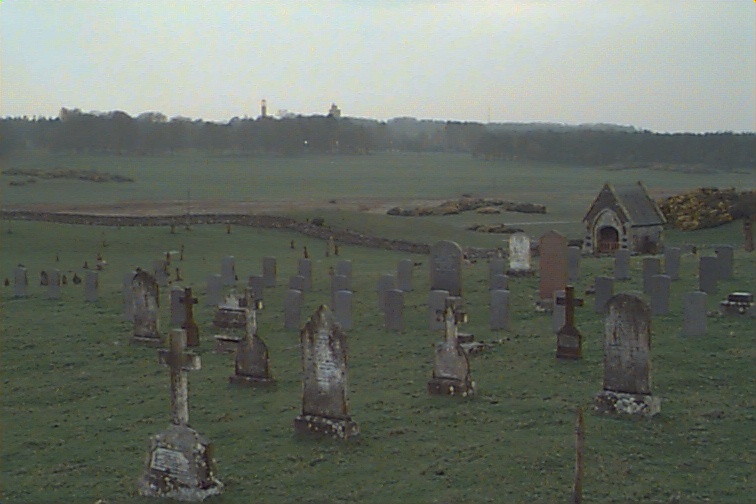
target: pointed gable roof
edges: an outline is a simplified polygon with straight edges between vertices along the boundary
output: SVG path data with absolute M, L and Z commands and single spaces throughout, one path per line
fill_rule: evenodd
M 614 186 L 606 183 L 592 204 L 583 220 L 587 222 L 591 220 L 604 208 L 608 206 L 612 207 L 616 206 L 627 220 L 631 226 L 640 226 L 661 225 L 666 223 L 666 219 L 660 209 L 649 195 L 645 186 L 640 181 L 634 184 L 625 184 Z M 612 200 L 610 204 L 607 200 L 607 195 Z

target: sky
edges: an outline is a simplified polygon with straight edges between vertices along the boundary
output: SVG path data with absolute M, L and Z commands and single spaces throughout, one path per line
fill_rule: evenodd
M 756 3 L 752 0 L 458 1 L 400 0 L 226 1 L 221 0 L 167 1 L 0 0 L 0 116 L 57 116 L 61 107 L 104 112 L 118 109 L 134 116 L 146 111 L 225 122 L 234 117 L 258 117 L 262 98 L 267 100 L 269 114 L 284 110 L 302 115 L 325 114 L 334 102 L 345 116 L 387 120 L 395 117 L 484 122 L 614 123 L 663 132 L 756 131 Z

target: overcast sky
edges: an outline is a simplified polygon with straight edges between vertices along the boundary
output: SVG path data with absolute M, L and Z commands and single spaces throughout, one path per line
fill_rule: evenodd
M 134 116 L 147 110 L 224 122 L 235 116 L 257 116 L 264 97 L 272 114 L 282 109 L 301 114 L 325 114 L 333 101 L 345 115 L 381 119 L 404 116 L 428 119 L 505 122 L 616 123 L 659 131 L 756 131 L 756 2 L 751 0 L 469 1 L 382 0 L 244 1 L 106 1 L 0 0 L 0 116 L 38 115 L 56 116 L 61 107 L 101 111 L 122 110 Z

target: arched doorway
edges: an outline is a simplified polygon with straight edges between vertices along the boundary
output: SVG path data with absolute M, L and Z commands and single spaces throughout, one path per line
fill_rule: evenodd
M 611 226 L 604 226 L 598 230 L 597 236 L 598 248 L 598 253 L 608 253 L 618 249 L 619 247 L 619 233 L 617 229 Z

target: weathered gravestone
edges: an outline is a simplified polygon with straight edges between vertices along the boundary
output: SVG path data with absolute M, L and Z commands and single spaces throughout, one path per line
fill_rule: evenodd
M 501 274 L 497 274 L 490 278 L 489 290 L 508 290 L 509 286 L 508 285 L 509 280 L 509 276 Z
M 199 329 L 193 314 L 193 306 L 198 303 L 198 299 L 192 296 L 192 288 L 185 288 L 182 296 L 179 301 L 184 306 L 184 315 L 181 327 L 186 331 L 186 345 L 192 347 L 199 346 L 200 342 L 199 337 Z
M 475 385 L 471 376 L 468 356 L 461 347 L 458 338 L 458 324 L 465 321 L 465 315 L 456 309 L 453 301 L 448 298 L 440 318 L 444 321 L 445 336 L 443 341 L 436 346 L 432 377 L 428 384 L 428 392 L 432 395 L 448 395 L 462 397 L 468 397 L 475 394 Z
M 171 426 L 150 439 L 145 473 L 139 484 L 139 494 L 143 496 L 169 498 L 182 501 L 197 502 L 214 495 L 219 495 L 223 489 L 223 484 L 218 480 L 213 445 L 188 425 L 188 371 L 201 369 L 200 356 L 186 352 L 186 336 L 183 330 L 175 329 L 170 332 L 169 349 L 159 349 L 159 363 L 169 367 L 171 380 Z
M 234 256 L 224 256 L 221 261 L 221 282 L 223 286 L 228 286 L 235 285 L 236 279 L 235 264 L 235 260 Z
M 153 260 L 153 274 L 155 279 L 159 286 L 168 286 L 168 263 L 165 259 Z
M 431 247 L 430 282 L 430 290 L 446 290 L 453 296 L 462 296 L 462 280 L 461 276 L 462 260 L 463 255 L 462 250 L 457 243 L 450 241 L 441 241 L 436 243 Z
M 683 302 L 683 328 L 682 332 L 684 336 L 700 336 L 705 335 L 707 322 L 707 300 L 708 296 L 705 292 L 695 291 L 685 295 Z
M 557 344 L 556 357 L 560 359 L 570 359 L 574 360 L 582 358 L 582 335 L 576 327 L 574 320 L 574 308 L 578 306 L 583 306 L 583 300 L 574 297 L 574 288 L 568 284 L 565 289 L 564 299 L 557 299 L 556 304 L 558 305 L 563 304 L 565 309 L 565 318 L 564 325 L 557 332 Z
M 654 275 L 658 275 L 660 272 L 660 260 L 657 258 L 645 257 L 642 262 L 643 282 L 643 293 L 649 295 L 651 294 L 651 280 Z
M 18 298 L 27 297 L 28 283 L 28 277 L 27 270 L 25 267 L 19 266 L 14 270 L 14 296 Z
M 491 330 L 510 330 L 510 291 L 503 289 L 495 289 L 489 291 L 490 301 L 490 326 Z
M 514 275 L 521 274 L 526 274 L 531 272 L 531 247 L 530 238 L 526 233 L 518 232 L 511 235 L 509 239 L 509 272 Z
M 304 277 L 304 286 L 303 290 L 308 291 L 312 289 L 312 262 L 310 259 L 300 258 L 298 261 L 298 276 Z
M 328 308 L 321 305 L 305 325 L 300 334 L 302 357 L 303 384 L 302 395 L 302 413 L 294 419 L 294 429 L 296 434 L 319 437 L 330 437 L 347 440 L 358 435 L 359 429 L 349 414 L 347 392 L 347 345 L 346 336 Z
M 386 296 L 386 292 L 389 290 L 396 289 L 396 279 L 394 275 L 390 274 L 384 274 L 379 277 L 376 289 L 378 302 L 378 307 L 381 312 L 385 312 L 386 301 L 385 300 Z
M 661 315 L 669 313 L 669 303 L 671 284 L 671 279 L 669 275 L 655 275 L 651 278 L 650 293 L 650 307 L 652 315 Z
M 131 282 L 132 297 L 132 310 L 134 323 L 133 334 L 131 339 L 132 343 L 150 346 L 159 346 L 163 343 L 159 333 L 159 287 L 154 277 L 145 271 L 138 270 Z
M 560 290 L 554 291 L 552 301 L 552 331 L 555 335 L 564 325 L 565 319 L 565 305 L 564 301 L 565 295 L 565 291 L 561 289 Z
M 660 400 L 651 395 L 650 357 L 651 335 L 651 316 L 649 308 L 641 297 L 623 293 L 613 296 L 607 303 L 604 342 L 604 369 L 603 390 L 595 396 L 595 406 L 598 412 L 635 415 L 652 416 L 660 412 Z
M 182 287 L 178 286 L 172 286 L 170 293 L 170 322 L 171 326 L 180 327 L 184 320 L 185 310 L 181 302 L 184 292 Z
M 445 301 L 449 296 L 449 292 L 444 290 L 431 290 L 429 294 L 428 301 L 429 326 L 431 331 L 442 330 L 444 329 L 444 321 L 438 314 L 444 310 L 445 305 Z
M 718 280 L 727 280 L 731 279 L 733 275 L 734 255 L 734 247 L 731 245 L 719 245 L 714 248 L 718 262 L 719 270 Z
M 301 313 L 303 302 L 303 294 L 301 290 L 293 289 L 289 289 L 285 295 L 284 306 L 284 327 L 287 329 L 300 329 L 301 319 Z
M 344 330 L 351 330 L 353 325 L 352 322 L 352 303 L 353 293 L 348 290 L 339 290 L 334 293 L 334 299 L 333 303 L 334 309 L 334 317 Z
M 86 302 L 97 302 L 98 298 L 99 280 L 99 274 L 97 271 L 87 270 L 85 271 L 84 286 L 84 297 Z
M 581 248 L 576 246 L 569 246 L 567 250 L 568 268 L 568 282 L 577 282 L 579 278 L 579 271 L 581 255 Z
M 594 311 L 596 313 L 604 313 L 606 303 L 614 294 L 614 278 L 603 276 L 595 277 L 594 287 L 595 285 Z
M 717 284 L 719 276 L 719 261 L 717 257 L 708 256 L 704 256 L 699 258 L 699 290 L 707 293 L 708 294 L 715 294 L 717 290 Z
M 61 274 L 59 269 L 55 269 L 50 272 L 48 282 L 48 293 L 47 297 L 50 299 L 60 299 L 61 295 Z
M 222 280 L 220 274 L 214 274 L 208 276 L 206 280 L 206 299 L 205 306 L 218 306 L 222 301 Z
M 248 287 L 251 291 L 252 297 L 253 302 L 264 301 L 265 277 L 261 275 L 252 275 L 248 277 Z
M 331 305 L 335 307 L 335 293 L 342 290 L 347 291 L 351 290 L 350 285 L 349 279 L 347 276 L 343 275 L 336 274 L 336 275 L 331 276 Z
M 277 264 L 276 257 L 268 256 L 263 258 L 262 268 L 263 272 L 264 286 L 268 288 L 275 287 L 277 282 Z
M 744 250 L 747 252 L 753 252 L 755 248 L 754 237 L 754 224 L 753 222 L 756 218 L 756 214 L 751 218 L 747 217 L 747 216 L 743 218 L 743 224 Z
M 405 292 L 410 292 L 413 290 L 412 281 L 414 264 L 412 260 L 408 259 L 403 259 L 398 262 L 396 278 L 397 288 Z
M 503 258 L 496 257 L 489 260 L 488 267 L 488 278 L 489 286 L 493 284 L 495 277 L 506 274 L 506 264 Z M 490 286 L 489 290 L 492 288 Z
M 270 371 L 269 352 L 266 344 L 259 336 L 257 331 L 256 310 L 259 305 L 255 302 L 251 289 L 246 289 L 246 301 L 244 309 L 245 317 L 245 334 L 243 338 L 237 345 L 235 357 L 235 374 L 229 377 L 229 384 L 251 387 L 272 385 L 276 383 Z
M 614 280 L 626 280 L 630 278 L 630 262 L 631 252 L 626 249 L 617 249 L 614 254 Z
M 236 295 L 235 290 L 232 289 L 231 293 L 225 298 L 224 302 L 217 306 L 214 314 L 213 325 L 215 328 L 222 329 L 224 332 L 214 335 L 214 352 L 219 353 L 230 353 L 236 351 L 245 334 L 245 330 L 247 322 L 246 303 L 239 299 Z
M 308 289 L 306 289 L 307 283 L 305 277 L 300 275 L 296 275 L 289 278 L 288 287 L 289 289 L 298 290 L 303 292 Z
M 404 331 L 404 291 L 397 289 L 390 289 L 385 292 L 384 326 L 389 330 L 396 331 Z
M 134 302 L 133 297 L 132 282 L 138 271 L 131 271 L 123 276 L 122 296 L 124 309 L 124 319 L 133 323 L 134 317 Z
M 347 276 L 351 282 L 352 274 L 352 260 L 341 260 L 336 264 L 335 275 L 342 275 Z
M 665 274 L 669 276 L 673 280 L 679 280 L 679 274 L 681 254 L 681 249 L 678 247 L 665 247 L 664 254 L 664 258 Z
M 540 299 L 552 299 L 554 291 L 559 290 L 563 290 L 567 284 L 567 241 L 566 237 L 557 232 L 552 230 L 542 236 L 539 243 L 540 259 L 540 274 L 539 291 Z

